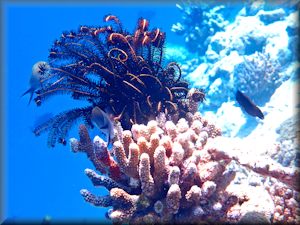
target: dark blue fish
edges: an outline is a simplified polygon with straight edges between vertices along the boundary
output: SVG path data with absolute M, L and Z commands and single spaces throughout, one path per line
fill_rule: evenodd
M 242 93 L 241 91 L 237 90 L 236 94 L 235 96 L 237 101 L 244 110 L 250 115 L 254 117 L 257 117 L 261 119 L 264 119 L 264 116 L 260 109 L 251 101 L 249 97 Z

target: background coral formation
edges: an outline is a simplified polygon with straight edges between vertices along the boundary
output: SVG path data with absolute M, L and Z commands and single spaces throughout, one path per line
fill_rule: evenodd
M 208 8 L 204 2 L 200 2 L 185 6 L 187 11 L 197 8 L 205 12 L 213 18 L 214 13 L 210 13 L 210 8 L 224 6 L 225 10 L 215 11 L 220 16 L 231 22 L 224 24 L 222 30 L 212 34 L 209 38 L 200 36 L 195 40 L 190 39 L 187 45 L 193 45 L 194 43 L 204 43 L 208 42 L 206 50 L 203 56 L 193 57 L 195 58 L 179 62 L 182 66 L 185 77 L 194 87 L 202 88 L 205 92 L 207 101 L 200 105 L 200 109 L 206 117 L 218 123 L 222 130 L 224 135 L 235 137 L 244 137 L 248 135 L 255 129 L 259 122 L 248 116 L 243 114 L 235 100 L 235 91 L 238 89 L 242 91 L 261 107 L 266 107 L 263 112 L 266 116 L 269 112 L 266 104 L 270 101 L 276 90 L 284 83 L 292 81 L 296 82 L 298 70 L 297 55 L 297 42 L 298 38 L 297 31 L 299 29 L 298 20 L 298 13 L 299 1 L 260 1 L 256 0 L 252 1 L 243 1 L 243 3 L 235 5 L 235 10 L 231 10 L 227 3 L 217 4 L 213 1 Z M 184 28 L 187 35 L 190 30 L 196 30 L 201 22 L 205 23 L 205 20 L 191 20 L 193 21 L 188 28 Z M 230 16 L 224 15 L 230 11 Z M 187 20 L 183 12 L 183 17 Z M 233 111 L 235 116 L 232 116 Z
M 224 5 L 212 6 L 210 4 L 206 4 L 202 3 L 200 7 L 199 4 L 188 4 L 176 5 L 178 9 L 182 12 L 183 16 L 182 15 L 183 23 L 178 22 L 172 26 L 172 31 L 179 35 L 183 35 L 186 45 L 187 49 L 193 53 L 196 53 L 200 55 L 204 55 L 206 51 L 211 38 L 216 32 L 224 30 L 224 27 L 229 23 L 220 12 L 224 9 Z M 201 42 L 198 41 L 201 40 Z
M 272 60 L 268 54 L 256 52 L 250 56 L 244 56 L 244 61 L 240 63 L 235 66 L 233 76 L 233 80 L 234 86 L 239 88 L 243 93 L 248 93 L 248 97 L 261 107 L 263 105 L 270 100 L 270 98 L 274 92 L 280 85 L 283 82 L 288 78 L 283 76 L 280 70 L 280 65 L 277 60 Z

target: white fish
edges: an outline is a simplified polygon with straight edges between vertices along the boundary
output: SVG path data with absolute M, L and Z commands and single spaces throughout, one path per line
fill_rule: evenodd
M 47 69 L 48 71 L 50 67 L 48 63 L 43 61 L 38 61 L 40 62 L 35 63 L 32 68 L 32 74 L 30 78 L 30 88 L 26 91 L 23 93 L 21 97 L 29 93 L 30 93 L 30 98 L 28 103 L 29 105 L 33 97 L 33 95 L 36 89 L 38 89 L 41 85 L 41 81 L 46 75 L 45 76 Z
M 105 134 L 107 138 L 107 142 L 110 143 L 114 137 L 114 127 L 112 122 L 107 114 L 97 106 L 93 108 L 91 116 L 92 121 L 93 121 L 100 130 L 101 131 Z

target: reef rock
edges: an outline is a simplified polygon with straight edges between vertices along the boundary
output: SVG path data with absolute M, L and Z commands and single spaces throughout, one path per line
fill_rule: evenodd
M 232 16 L 233 22 L 228 24 L 221 30 L 215 33 L 210 37 L 204 57 L 198 59 L 199 65 L 196 69 L 185 76 L 191 83 L 193 87 L 202 88 L 206 93 L 206 101 L 200 106 L 200 110 L 206 112 L 208 111 L 207 115 L 213 112 L 220 115 L 225 115 L 223 103 L 235 102 L 235 91 L 238 89 L 244 93 L 255 103 L 264 110 L 265 104 L 269 102 L 276 89 L 290 78 L 295 79 L 298 70 L 293 69 L 297 57 L 295 42 L 298 38 L 297 34 L 298 26 L 298 16 L 295 2 L 282 2 L 287 8 L 282 8 L 263 1 L 249 1 L 241 10 Z M 237 132 L 238 128 L 234 128 L 227 124 L 228 127 L 220 126 L 226 135 L 232 136 L 236 135 L 245 136 L 251 133 L 260 122 L 246 115 L 246 123 L 242 122 L 238 126 L 241 132 Z M 228 117 L 229 125 L 233 119 Z M 237 103 L 233 107 L 239 107 Z M 195 58 L 194 63 L 198 62 Z
M 195 81 L 195 86 L 199 86 L 205 90 L 209 90 L 215 79 L 221 78 L 228 85 L 224 86 L 222 82 L 219 82 L 218 88 L 223 94 L 217 98 L 208 94 L 207 99 L 211 99 L 213 103 L 210 107 L 220 106 L 227 98 L 232 98 L 232 94 L 228 93 L 231 89 L 239 88 L 249 95 L 256 94 L 267 97 L 260 104 L 266 103 L 275 90 L 282 82 L 291 76 L 284 71 L 294 58 L 295 48 L 290 42 L 296 38 L 294 31 L 297 26 L 298 17 L 297 13 L 280 8 L 270 11 L 261 9 L 251 16 L 240 13 L 236 16 L 234 22 L 226 25 L 221 32 L 219 31 L 212 35 L 208 44 L 205 59 L 199 66 L 203 68 L 202 64 L 206 64 L 207 70 L 197 76 L 199 80 L 203 77 L 211 82 L 205 84 L 197 82 L 197 77 L 193 72 L 186 77 L 192 81 Z M 258 97 L 250 96 L 254 101 L 259 100 Z M 250 72 L 254 67 L 256 76 L 252 76 L 254 72 Z M 262 89 L 260 85 L 256 84 L 263 84 L 265 88 Z M 203 108 L 208 109 L 208 104 Z

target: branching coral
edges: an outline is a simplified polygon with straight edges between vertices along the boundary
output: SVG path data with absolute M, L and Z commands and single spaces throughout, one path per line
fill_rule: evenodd
M 222 133 L 213 125 L 208 123 L 196 112 L 188 121 L 182 118 L 175 124 L 169 120 L 163 126 L 159 126 L 159 119 L 150 121 L 147 125 L 141 125 L 135 124 L 130 131 L 126 130 L 116 136 L 112 152 L 108 151 L 106 146 L 97 136 L 93 142 L 89 139 L 89 144 L 86 143 L 87 130 L 83 124 L 80 128 L 80 140 L 72 139 L 72 149 L 76 152 L 83 146 L 88 146 L 85 152 L 101 173 L 108 171 L 118 163 L 118 176 L 107 173 L 106 178 L 87 168 L 86 172 L 96 186 L 105 186 L 110 192 L 109 196 L 97 197 L 85 190 L 80 191 L 87 202 L 97 205 L 103 203 L 102 207 L 107 207 L 108 201 L 113 208 L 109 215 L 113 222 L 132 223 L 151 221 L 159 223 L 168 222 L 182 222 L 181 214 L 192 217 L 194 222 L 200 218 L 208 218 L 214 210 L 213 205 L 217 204 L 223 206 L 219 210 L 218 219 L 225 218 L 227 209 L 237 200 L 234 196 L 226 195 L 223 189 L 235 175 L 228 176 L 225 168 L 229 161 L 224 160 L 218 161 L 211 159 L 208 153 L 203 151 L 207 139 L 218 136 Z M 98 155 L 109 155 L 104 159 Z M 107 165 L 107 158 L 111 160 Z M 218 189 L 222 189 L 222 193 Z
M 96 168 L 102 175 L 90 169 L 86 169 L 86 173 L 95 186 L 104 186 L 110 193 L 105 196 L 96 196 L 84 188 L 81 193 L 86 201 L 96 206 L 107 207 L 112 207 L 107 214 L 114 224 L 121 224 L 125 223 L 134 224 L 149 223 L 147 224 L 176 223 L 180 224 L 188 222 L 194 224 L 204 221 L 208 223 L 245 221 L 250 216 L 261 215 L 265 221 L 276 222 L 289 221 L 294 223 L 298 220 L 297 209 L 294 209 L 299 193 L 296 183 L 299 171 L 284 167 L 272 161 L 260 160 L 253 162 L 241 159 L 225 150 L 229 147 L 220 142 L 220 130 L 203 118 L 200 113 L 195 111 L 186 114 L 186 118 L 181 118 L 175 123 L 170 120 L 162 113 L 154 120 L 149 121 L 147 125 L 141 124 L 134 124 L 130 130 L 122 130 L 119 123 L 115 128 L 115 138 L 112 151 L 108 151 L 105 141 L 96 136 L 92 142 L 84 125 L 80 127 L 80 140 L 71 139 L 71 150 L 85 152 Z M 233 184 L 237 171 L 231 168 L 232 162 L 265 178 L 270 181 L 265 183 L 265 188 L 256 189 L 249 185 L 245 189 Z M 252 193 L 261 195 L 260 199 L 265 199 L 268 203 L 261 202 Z M 285 201 L 283 205 L 279 205 L 281 201 Z M 250 209 L 254 212 L 249 214 Z
M 187 111 L 185 104 L 188 91 L 188 83 L 181 79 L 181 71 L 177 63 L 171 62 L 163 69 L 165 33 L 158 28 L 149 31 L 149 22 L 143 18 L 139 19 L 135 30 L 132 34 L 124 30 L 118 18 L 113 15 L 109 15 L 104 18 L 105 22 L 112 22 L 113 26 L 96 27 L 82 26 L 76 31 L 64 32 L 59 40 L 55 41 L 50 51 L 48 72 L 49 76 L 41 81 L 41 86 L 36 92 L 35 102 L 38 106 L 50 97 L 56 94 L 70 94 L 74 100 L 87 100 L 91 105 L 84 108 L 73 109 L 62 113 L 35 128 L 33 132 L 37 135 L 43 132 L 49 131 L 48 145 L 53 147 L 57 141 L 65 144 L 65 138 L 70 128 L 77 119 L 83 119 L 87 127 L 93 127 L 91 120 L 91 111 L 96 106 L 102 109 L 111 111 L 116 121 L 120 121 L 124 128 L 129 129 L 135 123 L 146 123 L 157 116 L 161 112 L 172 115 L 184 116 Z
M 278 62 L 271 59 L 268 54 L 264 53 L 257 52 L 250 56 L 245 56 L 244 61 L 236 65 L 234 71 L 234 85 L 249 96 L 256 104 L 262 105 L 268 101 L 274 92 L 277 87 L 287 78 L 281 77 L 280 69 L 280 65 Z

